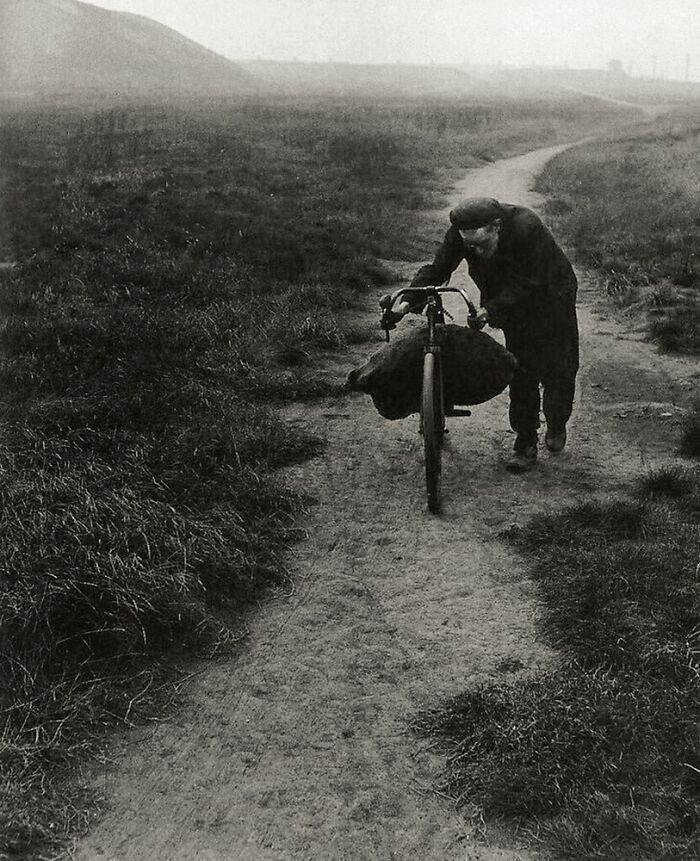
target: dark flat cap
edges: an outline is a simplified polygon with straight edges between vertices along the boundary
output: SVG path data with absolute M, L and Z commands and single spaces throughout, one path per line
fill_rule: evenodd
M 452 224 L 463 230 L 469 230 L 478 228 L 490 223 L 495 219 L 503 216 L 503 211 L 498 201 L 492 198 L 482 197 L 473 197 L 464 200 L 450 212 L 449 217 Z

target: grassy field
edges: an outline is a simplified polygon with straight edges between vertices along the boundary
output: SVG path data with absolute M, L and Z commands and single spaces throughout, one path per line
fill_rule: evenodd
M 176 657 L 228 648 L 237 634 L 232 619 L 287 575 L 283 550 L 300 535 L 300 514 L 311 501 L 289 491 L 274 471 L 316 453 L 324 441 L 287 427 L 273 410 L 276 402 L 336 393 L 339 382 L 322 377 L 313 361 L 316 350 L 341 350 L 359 334 L 344 312 L 393 278 L 379 258 L 425 258 L 442 228 L 424 221 L 420 209 L 439 203 L 453 176 L 480 161 L 567 139 L 612 121 L 614 114 L 586 101 L 463 103 L 255 102 L 4 110 L 0 132 L 3 208 L 0 259 L 17 261 L 14 269 L 0 269 L 2 411 L 0 587 L 2 744 L 0 755 L 0 852 L 47 857 L 68 833 L 82 827 L 87 803 L 64 780 L 98 747 L 108 726 L 132 723 L 159 708 Z
M 558 671 L 514 684 L 493 684 L 467 691 L 419 718 L 415 727 L 448 754 L 445 790 L 461 804 L 474 803 L 489 820 L 508 820 L 543 842 L 560 857 L 579 859 L 671 859 L 700 857 L 700 596 L 697 585 L 700 555 L 700 470 L 691 467 L 656 471 L 639 480 L 638 494 L 631 498 L 584 502 L 558 514 L 542 516 L 507 536 L 531 561 L 531 574 L 541 587 L 545 631 L 564 658 Z M 549 215 L 585 264 L 598 268 L 603 284 L 618 306 L 650 314 L 650 333 L 664 349 L 699 352 L 700 270 L 696 261 L 700 178 L 697 149 L 700 126 L 692 113 L 670 117 L 634 136 L 568 151 L 550 163 L 538 186 L 549 198 Z M 700 455 L 700 410 L 688 416 L 681 452 L 691 457 Z

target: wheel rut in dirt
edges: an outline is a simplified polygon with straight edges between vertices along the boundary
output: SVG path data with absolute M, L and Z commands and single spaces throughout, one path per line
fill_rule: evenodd
M 540 511 L 561 508 L 588 493 L 618 488 L 643 468 L 669 458 L 679 432 L 673 420 L 696 372 L 691 363 L 660 358 L 632 333 L 597 312 L 594 292 L 583 276 L 580 309 L 583 361 L 569 447 L 558 457 L 544 455 L 534 472 L 515 477 L 502 470 L 501 459 L 513 444 L 507 421 L 507 393 L 474 409 L 472 418 L 452 420 L 443 460 L 441 517 L 426 513 L 421 443 L 415 418 L 390 423 L 380 418 L 363 395 L 286 408 L 284 418 L 328 438 L 326 452 L 311 462 L 285 471 L 289 481 L 310 491 L 318 500 L 307 522 L 308 538 L 292 551 L 295 591 L 267 604 L 250 623 L 250 635 L 235 659 L 206 667 L 189 685 L 186 704 L 171 720 L 129 734 L 97 782 L 109 802 L 104 817 L 74 851 L 77 859 L 418 859 L 487 861 L 544 857 L 531 849 L 515 848 L 494 832 L 487 843 L 478 840 L 466 817 L 434 791 L 441 762 L 406 730 L 414 713 L 479 681 L 535 672 L 553 665 L 557 657 L 537 638 L 537 598 L 522 561 L 498 536 L 499 531 Z M 470 172 L 452 196 L 483 195 L 537 206 L 540 200 L 529 191 L 532 179 L 560 147 L 538 151 Z M 329 358 L 327 372 L 338 377 L 365 360 L 371 349 L 365 345 L 340 358 Z M 368 303 L 363 320 L 378 324 L 374 300 Z M 402 264 L 399 268 L 408 276 L 417 264 Z M 653 404 L 645 414 L 638 405 Z

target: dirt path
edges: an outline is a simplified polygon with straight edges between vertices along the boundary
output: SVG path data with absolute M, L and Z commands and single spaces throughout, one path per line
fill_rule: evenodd
M 250 635 L 236 660 L 208 667 L 189 687 L 188 704 L 175 719 L 130 734 L 99 782 L 108 800 L 108 811 L 74 856 L 84 859 L 398 859 L 486 861 L 543 857 L 490 835 L 488 845 L 479 842 L 466 819 L 431 789 L 441 764 L 405 728 L 414 712 L 478 680 L 536 671 L 556 659 L 536 637 L 536 595 L 520 559 L 496 534 L 507 525 L 524 522 L 531 512 L 561 507 L 588 493 L 618 488 L 643 469 L 669 459 L 677 442 L 680 407 L 697 377 L 696 363 L 661 359 L 637 335 L 596 313 L 594 294 L 583 278 L 581 294 L 583 365 L 569 448 L 558 458 L 543 456 L 535 472 L 516 478 L 501 469 L 500 458 L 511 448 L 506 395 L 475 409 L 472 419 L 453 420 L 444 465 L 444 514 L 438 519 L 425 513 L 417 421 L 385 422 L 363 396 L 290 408 L 285 418 L 328 437 L 326 454 L 288 473 L 290 480 L 307 486 L 319 500 L 309 521 L 309 539 L 295 549 L 296 591 L 266 606 L 251 623 Z M 535 174 L 558 149 L 541 150 L 469 173 L 453 197 L 482 193 L 537 206 L 539 200 L 528 191 Z M 328 359 L 329 373 L 343 375 L 373 350 L 365 346 L 342 358 Z M 367 319 L 377 320 L 368 302 Z
M 646 120 L 653 120 L 673 109 L 673 104 L 649 104 L 641 102 L 632 102 L 598 93 L 585 90 L 571 86 L 559 85 L 559 89 L 585 96 L 610 104 L 634 109 L 640 112 Z

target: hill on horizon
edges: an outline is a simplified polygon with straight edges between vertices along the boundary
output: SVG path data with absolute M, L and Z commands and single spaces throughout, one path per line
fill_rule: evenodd
M 235 63 L 187 38 L 173 29 L 143 16 L 109 10 L 76 0 L 0 0 L 0 92 L 15 95 L 62 95 L 77 96 L 104 93 L 132 96 L 146 95 L 235 94 L 256 88 L 250 77 Z

